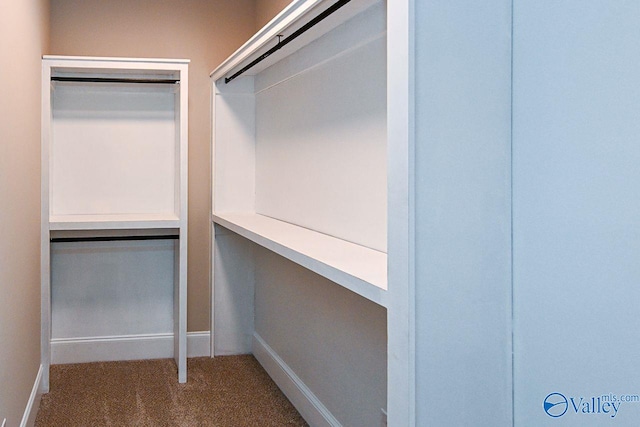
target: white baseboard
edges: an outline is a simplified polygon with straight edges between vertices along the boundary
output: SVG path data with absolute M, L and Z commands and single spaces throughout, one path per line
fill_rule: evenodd
M 174 349 L 173 333 L 161 334 L 137 335 L 77 338 L 67 339 L 51 339 L 51 364 L 85 363 L 92 362 L 172 358 Z M 187 357 L 210 357 L 210 334 L 208 330 L 201 332 L 187 332 Z
M 31 427 L 35 425 L 35 422 L 40 403 L 41 395 L 41 383 L 43 375 L 44 370 L 44 366 L 40 365 L 27 405 L 20 424 L 20 427 Z
M 211 340 L 211 336 L 209 331 L 203 331 L 199 332 L 187 332 L 187 358 L 198 357 L 207 357 L 211 356 L 211 346 L 210 344 Z
M 313 427 L 325 426 L 336 427 L 342 427 L 339 422 L 314 394 L 293 371 L 275 352 L 256 332 L 253 336 L 253 354 L 266 371 L 295 407 L 305 420 Z

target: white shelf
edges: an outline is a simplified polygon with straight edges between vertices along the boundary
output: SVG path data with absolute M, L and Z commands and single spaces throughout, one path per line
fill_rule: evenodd
M 212 219 L 216 229 L 212 237 L 212 330 L 215 337 L 212 354 L 237 354 L 253 351 L 249 338 L 268 318 L 285 309 L 278 295 L 284 288 L 291 265 L 262 251 L 253 252 L 247 242 L 253 242 L 307 269 L 300 272 L 300 294 L 292 295 L 287 305 L 313 304 L 319 290 L 315 285 L 317 275 L 361 297 L 358 303 L 371 309 L 387 308 L 389 299 L 387 288 L 387 117 L 386 2 L 382 0 L 353 0 L 237 78 L 225 81 L 276 44 L 280 34 L 284 40 L 335 4 L 335 0 L 293 0 L 286 9 L 212 72 Z M 345 291 L 335 288 L 336 297 L 333 308 L 337 308 Z M 266 316 L 256 322 L 258 310 Z
M 42 66 L 41 261 L 42 303 L 42 363 L 46 369 L 44 388 L 48 389 L 48 374 L 51 357 L 52 287 L 60 285 L 51 281 L 51 242 L 59 238 L 70 238 L 74 241 L 92 240 L 97 237 L 123 237 L 142 238 L 146 236 L 175 237 L 173 263 L 173 322 L 174 350 L 179 382 L 186 382 L 187 239 L 188 139 L 188 60 L 88 57 L 44 56 Z M 72 277 L 67 286 L 80 296 L 88 282 Z M 123 306 L 126 295 L 115 297 L 113 307 Z M 138 269 L 133 260 L 126 259 L 130 268 Z M 164 273 L 171 273 L 163 258 Z M 149 283 L 155 286 L 158 281 L 149 276 Z M 158 84 L 160 80 L 168 80 L 167 84 Z M 82 309 L 89 307 L 84 299 Z
M 386 304 L 387 276 L 387 257 L 385 253 L 288 223 L 258 214 L 213 214 L 213 222 L 218 224 L 346 288 L 371 301 L 383 306 Z
M 176 215 L 158 214 L 122 214 L 120 215 L 69 215 L 51 216 L 49 222 L 50 230 L 101 230 L 124 229 L 157 229 L 180 228 L 180 220 Z
M 215 81 L 232 74 L 252 61 L 274 46 L 279 36 L 288 37 L 306 23 L 326 9 L 335 2 L 324 0 L 294 0 L 284 9 L 243 45 L 210 73 L 211 80 Z M 352 0 L 340 9 L 340 12 L 328 17 L 306 32 L 289 44 L 246 72 L 244 76 L 253 76 L 305 46 L 363 11 L 380 0 Z
M 84 62 L 91 63 L 92 68 L 96 68 L 95 64 L 100 62 L 109 63 L 113 62 L 120 63 L 132 63 L 133 68 L 137 70 L 143 68 L 142 64 L 169 64 L 173 70 L 176 64 L 189 64 L 190 60 L 186 59 L 156 58 L 142 58 L 120 57 L 99 57 L 77 56 L 43 55 L 43 59 L 54 62 L 59 61 L 63 62 L 68 61 Z M 157 69 L 157 65 L 153 67 Z

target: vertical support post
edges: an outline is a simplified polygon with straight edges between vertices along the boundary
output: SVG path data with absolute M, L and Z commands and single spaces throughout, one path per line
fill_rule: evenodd
M 176 96 L 176 119 L 179 156 L 177 156 L 179 163 L 178 168 L 179 172 L 178 181 L 179 198 L 177 208 L 180 220 L 179 239 L 176 243 L 175 250 L 175 265 L 174 320 L 174 356 L 178 369 L 178 381 L 184 384 L 187 380 L 187 253 L 188 233 L 187 229 L 188 213 L 188 176 L 187 172 L 188 158 L 188 66 L 184 63 L 180 68 L 180 81 L 179 90 Z
M 187 245 L 186 230 L 181 228 L 180 233 L 180 238 L 174 242 L 174 258 L 175 262 L 174 267 L 174 357 L 178 370 L 178 379 L 179 383 L 185 383 L 187 380 L 187 368 L 186 364 L 187 346 L 187 328 L 186 315 L 187 293 L 186 283 L 187 276 L 186 271 L 187 261 L 186 257 L 187 249 Z
M 51 304 L 50 271 L 50 245 L 49 212 L 49 150 L 51 134 L 51 69 L 49 64 L 42 63 L 42 81 L 41 86 L 42 90 L 41 105 L 41 264 L 41 362 L 43 373 L 41 384 L 41 390 L 44 394 L 49 391 L 49 372 L 51 357 L 50 345 L 51 333 Z
M 414 52 L 414 0 L 395 1 L 387 10 L 387 85 L 388 155 L 388 307 L 387 315 L 388 329 L 387 352 L 388 356 L 387 403 L 388 425 L 415 426 L 415 265 L 415 261 L 414 174 L 413 160 L 414 154 Z

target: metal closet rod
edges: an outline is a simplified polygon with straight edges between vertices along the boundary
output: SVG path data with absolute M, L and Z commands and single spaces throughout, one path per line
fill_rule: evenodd
M 70 82 L 77 82 L 100 83 L 133 83 L 140 84 L 138 83 L 149 84 L 175 84 L 181 81 L 178 79 L 147 79 L 125 78 L 96 77 L 70 77 L 52 76 L 51 81 Z
M 94 242 L 117 241 L 131 241 L 154 240 L 175 240 L 179 239 L 179 235 L 141 235 L 139 236 L 102 236 L 80 237 L 65 237 L 51 238 L 50 241 L 54 243 L 69 242 Z
M 258 57 L 250 63 L 229 77 L 225 79 L 225 84 L 227 84 L 259 63 L 295 39 L 326 18 L 351 1 L 352 0 L 339 0 L 327 9 L 294 32 L 290 36 L 278 41 L 278 44 L 263 54 Z

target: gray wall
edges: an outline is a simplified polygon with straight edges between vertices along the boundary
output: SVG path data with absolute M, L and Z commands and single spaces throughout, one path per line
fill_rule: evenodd
M 516 1 L 514 5 L 514 89 L 513 124 L 515 372 L 515 420 L 517 426 L 637 426 L 640 422 L 640 402 L 619 402 L 617 412 L 600 397 L 640 395 L 640 371 L 637 364 L 639 350 L 640 255 L 640 120 L 640 25 L 640 3 L 631 1 Z M 592 406 L 592 398 L 600 399 L 599 413 L 583 413 L 586 407 L 579 402 L 581 397 Z M 549 403 L 560 403 L 548 410 L 555 418 L 544 413 L 543 402 L 550 393 L 559 393 L 566 397 L 552 396 Z
M 416 235 L 415 257 L 416 333 L 416 426 L 511 426 L 511 359 L 510 132 L 511 2 L 507 0 L 476 1 L 454 0 L 434 0 L 415 3 L 416 51 L 415 217 Z

